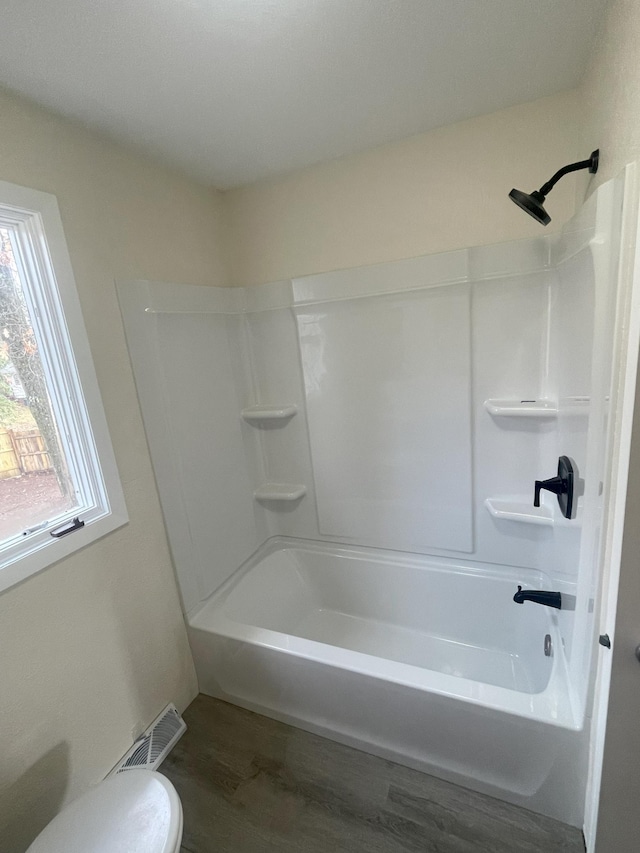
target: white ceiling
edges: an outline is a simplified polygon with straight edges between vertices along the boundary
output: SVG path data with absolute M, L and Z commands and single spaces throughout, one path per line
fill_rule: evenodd
M 208 183 L 225 189 L 576 86 L 584 69 L 605 0 L 1 0 L 0 83 L 59 112 L 147 150 Z

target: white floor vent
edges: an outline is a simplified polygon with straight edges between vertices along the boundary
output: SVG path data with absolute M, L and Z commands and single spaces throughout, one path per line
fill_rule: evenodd
M 111 776 L 135 768 L 143 768 L 153 770 L 157 770 L 174 745 L 186 730 L 186 725 L 174 705 L 170 703 L 142 735 L 136 740 L 131 748 L 109 774 Z

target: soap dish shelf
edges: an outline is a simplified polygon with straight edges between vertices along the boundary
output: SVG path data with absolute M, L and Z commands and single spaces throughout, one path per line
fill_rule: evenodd
M 290 502 L 298 500 L 306 494 L 307 490 L 306 485 L 301 485 L 277 483 L 265 483 L 254 491 L 254 498 L 259 501 L 285 501 Z
M 510 498 L 496 498 L 486 498 L 484 504 L 491 516 L 497 519 L 546 526 L 554 526 L 554 518 L 552 509 L 547 506 L 533 507 L 532 503 L 516 497 Z
M 533 400 L 507 399 L 499 399 L 491 398 L 484 401 L 484 407 L 493 417 L 512 417 L 545 419 L 558 417 L 558 404 L 551 399 L 543 398 Z
M 266 405 L 257 405 L 243 409 L 241 413 L 243 419 L 248 423 L 257 424 L 268 421 L 284 421 L 293 417 L 297 412 L 297 407 L 294 403 L 289 405 L 274 406 Z

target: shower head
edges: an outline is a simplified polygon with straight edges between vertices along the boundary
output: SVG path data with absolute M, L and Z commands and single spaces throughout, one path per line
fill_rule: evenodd
M 545 198 L 558 181 L 567 173 L 587 168 L 591 174 L 597 173 L 599 157 L 599 149 L 595 149 L 587 160 L 581 161 L 567 165 L 559 170 L 538 190 L 529 193 L 513 188 L 509 194 L 511 200 L 541 224 L 546 226 L 552 219 L 544 208 Z
M 552 220 L 543 205 L 546 197 L 538 191 L 534 191 L 529 194 L 515 188 L 509 193 L 509 197 L 523 210 L 533 217 L 537 221 L 546 226 Z

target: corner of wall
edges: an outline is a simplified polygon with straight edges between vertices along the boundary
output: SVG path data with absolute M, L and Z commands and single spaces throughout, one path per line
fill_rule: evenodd
M 592 148 L 600 147 L 600 161 L 598 173 L 589 184 L 586 193 L 591 194 L 598 186 L 619 174 L 627 163 L 640 158 L 640 45 L 640 5 L 634 0 L 612 0 L 607 6 L 600 29 L 594 41 L 588 66 L 580 88 L 580 100 L 585 139 Z

